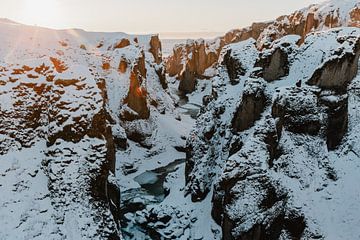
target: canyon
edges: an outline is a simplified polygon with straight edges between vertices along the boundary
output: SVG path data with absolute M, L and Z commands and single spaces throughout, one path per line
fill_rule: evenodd
M 97 239 L 126 240 L 153 239 L 221 239 L 225 240 L 298 239 L 358 239 L 360 234 L 356 227 L 360 222 L 360 191 L 356 184 L 360 179 L 360 77 L 359 73 L 360 41 L 360 3 L 356 0 L 329 0 L 264 23 L 255 23 L 246 28 L 234 30 L 212 40 L 191 40 L 174 46 L 172 53 L 163 57 L 162 42 L 158 35 L 131 35 L 123 33 L 96 33 L 76 29 L 56 30 L 20 24 L 6 19 L 0 19 L 0 141 L 0 224 L 0 239 Z

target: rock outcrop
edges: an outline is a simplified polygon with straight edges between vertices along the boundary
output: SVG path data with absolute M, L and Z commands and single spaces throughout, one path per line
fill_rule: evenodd
M 272 116 L 279 119 L 278 125 L 281 129 L 283 127 L 292 132 L 297 133 L 311 134 L 314 135 L 318 134 L 321 128 L 322 124 L 321 108 L 319 106 L 318 99 L 317 95 L 310 90 L 311 89 L 293 87 L 293 88 L 284 89 L 277 94 L 274 98 L 274 102 L 272 106 Z
M 239 80 L 240 76 L 244 76 L 246 72 L 238 58 L 232 56 L 232 51 L 230 50 L 229 49 L 226 53 L 222 64 L 225 65 L 229 75 L 230 81 L 234 85 L 239 83 Z
M 297 35 L 301 37 L 297 44 L 302 44 L 307 34 L 326 29 L 346 26 L 359 27 L 360 17 L 359 11 L 360 7 L 359 3 L 355 1 L 342 1 L 333 0 L 320 4 L 315 4 L 301 10 L 295 12 L 289 15 L 282 16 L 273 21 L 261 23 L 255 23 L 246 28 L 234 30 L 227 33 L 223 36 L 210 41 L 193 41 L 176 46 L 172 55 L 166 61 L 167 71 L 170 76 L 175 76 L 179 77 L 189 59 L 194 59 L 190 65 L 191 71 L 196 73 L 197 76 L 202 76 L 206 69 L 217 63 L 221 52 L 224 46 L 246 40 L 252 38 L 256 40 L 258 49 L 269 48 L 274 41 L 286 35 Z
M 336 89 L 340 90 L 346 88 L 350 82 L 354 79 L 358 72 L 358 65 L 360 54 L 360 37 L 353 38 L 339 37 L 338 41 L 343 43 L 345 42 L 350 45 L 350 49 L 347 51 L 341 48 L 336 50 L 334 57 L 323 63 L 323 65 L 316 70 L 311 78 L 309 79 L 308 84 L 312 85 L 316 85 L 322 88 L 327 89 Z
M 149 118 L 150 112 L 147 102 L 147 94 L 146 89 L 142 86 L 146 78 L 145 57 L 142 53 L 137 60 L 130 74 L 130 86 L 128 94 L 125 100 L 125 102 L 132 110 L 136 112 L 137 116 L 130 117 L 126 117 L 123 119 L 129 120 L 133 120 L 138 118 L 141 119 L 145 119 Z
M 349 85 L 355 86 L 352 82 L 359 79 L 357 71 L 358 66 L 357 49 L 359 30 L 355 28 L 342 28 L 311 34 L 307 37 L 302 45 L 297 45 L 299 37 L 288 36 L 273 42 L 269 49 L 264 49 L 260 52 L 251 52 L 249 46 L 252 42 L 229 45 L 222 54 L 232 51 L 239 54 L 233 55 L 243 66 L 245 72 L 237 77 L 237 84 L 233 84 L 225 60 L 217 69 L 219 73 L 213 78 L 212 95 L 208 97 L 195 126 L 187 142 L 188 150 L 186 166 L 187 192 L 196 201 L 212 198 L 212 217 L 222 228 L 222 240 L 244 239 L 323 239 L 326 235 L 327 223 L 318 224 L 321 214 L 328 214 L 327 210 L 314 213 L 323 203 L 317 203 L 313 206 L 303 198 L 304 194 L 312 199 L 329 194 L 336 195 L 340 188 L 335 190 L 328 187 L 338 179 L 336 171 L 346 158 L 353 155 L 346 148 L 359 147 L 353 142 L 356 137 L 349 137 L 349 128 L 354 129 L 358 117 L 356 111 L 359 98 L 354 96 L 350 97 Z M 330 196 L 324 203 L 328 201 L 342 209 L 342 204 L 336 205 Z M 271 72 L 266 78 L 264 69 L 270 66 Z M 266 64 L 259 64 L 261 58 L 267 59 Z M 274 64 L 270 64 L 272 57 L 277 58 Z M 280 61 L 282 50 L 285 61 Z M 337 75 L 332 69 L 343 73 Z M 327 67 L 328 61 L 332 63 L 331 67 Z
M 150 52 L 153 56 L 156 64 L 161 64 L 162 62 L 162 47 L 161 42 L 158 35 L 152 35 L 150 41 L 150 48 L 149 50 Z
M 185 94 L 193 92 L 196 88 L 196 82 L 197 84 L 196 76 L 196 72 L 193 72 L 191 69 L 190 63 L 185 64 L 185 68 L 181 74 L 179 78 L 180 81 L 178 89 Z
M 264 109 L 266 105 L 265 87 L 266 85 L 263 80 L 260 79 L 258 80 L 251 79 L 247 81 L 246 80 L 240 105 L 237 110 L 232 121 L 234 131 L 240 132 L 245 130 L 249 128 L 254 124 L 256 120 L 259 120 Z
M 288 55 L 286 51 L 279 47 L 272 51 L 261 54 L 258 60 L 255 65 L 255 67 L 260 67 L 261 69 L 259 76 L 263 78 L 267 81 L 272 81 L 277 80 L 287 75 L 289 71 L 289 68 Z
M 348 129 L 348 117 L 349 113 L 348 108 L 348 95 L 346 94 L 342 95 L 338 95 L 335 93 L 324 92 L 320 97 L 320 102 L 326 107 L 327 115 L 326 134 L 327 142 L 327 146 L 329 150 L 335 150 L 341 143 Z

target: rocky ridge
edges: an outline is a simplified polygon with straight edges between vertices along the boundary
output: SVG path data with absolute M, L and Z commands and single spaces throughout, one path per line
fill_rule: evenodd
M 222 239 L 327 239 L 330 235 L 350 239 L 351 234 L 344 232 L 337 228 L 338 234 L 328 232 L 332 228 L 325 219 L 330 216 L 320 204 L 308 201 L 327 194 L 329 204 L 333 204 L 331 194 L 338 196 L 339 189 L 333 186 L 338 180 L 338 171 L 342 171 L 348 163 L 341 163 L 342 159 L 351 159 L 358 160 L 358 154 L 353 154 L 344 149 L 357 149 L 359 145 L 354 142 L 354 129 L 357 119 L 356 111 L 358 103 L 357 93 L 352 90 L 358 83 L 358 72 L 360 33 L 358 28 L 338 28 L 308 35 L 301 46 L 297 44 L 301 37 L 294 35 L 287 36 L 275 41 L 265 49 L 259 52 L 253 39 L 230 45 L 223 49 L 223 55 L 231 53 L 231 61 L 225 57 L 218 69 L 218 74 L 213 78 L 212 94 L 206 98 L 210 100 L 202 109 L 195 126 L 187 141 L 188 152 L 186 165 L 187 191 L 193 201 L 202 201 L 208 197 L 212 197 L 212 216 L 222 228 Z M 234 82 L 234 72 L 238 71 L 238 66 L 242 66 L 241 71 Z M 339 180 L 344 186 L 352 183 Z M 310 213 L 318 206 L 317 214 Z M 347 224 L 351 224 L 351 220 L 345 217 Z M 272 59 L 277 59 L 275 64 L 270 63 Z
M 210 41 L 200 40 L 192 40 L 184 44 L 177 45 L 174 49 L 172 54 L 166 59 L 167 73 L 171 76 L 176 76 L 180 81 L 179 90 L 188 93 L 194 91 L 196 83 L 196 79 L 208 78 L 211 73 L 207 72 L 209 68 L 217 64 L 224 46 L 252 38 L 258 41 L 256 45 L 258 49 L 268 48 L 276 40 L 287 35 L 298 35 L 301 37 L 296 44 L 302 44 L 307 34 L 318 31 L 343 26 L 356 27 L 360 27 L 360 22 L 359 13 L 360 5 L 357 1 L 349 0 L 340 1 L 334 0 L 329 0 L 320 4 L 315 4 L 295 12 L 289 15 L 281 16 L 275 20 L 261 23 L 255 23 L 246 28 L 233 30 L 227 33 L 223 36 Z

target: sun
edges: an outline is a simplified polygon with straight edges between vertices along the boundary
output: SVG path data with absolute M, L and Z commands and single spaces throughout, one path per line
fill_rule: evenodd
M 23 0 L 24 2 L 23 6 L 22 7 L 22 17 L 24 21 L 25 22 L 32 25 L 50 26 L 54 26 L 58 24 L 59 24 L 59 15 L 60 17 L 59 11 L 58 0 Z

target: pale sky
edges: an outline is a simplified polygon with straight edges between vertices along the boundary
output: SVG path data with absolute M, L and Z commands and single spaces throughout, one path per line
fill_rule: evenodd
M 312 3 L 320 2 L 323 0 L 1 0 L 0 17 L 7 18 L 23 23 L 60 29 L 67 28 L 79 28 L 91 31 L 118 31 L 132 33 L 189 32 L 225 32 L 232 29 L 247 26 L 255 21 L 271 20 L 279 16 L 307 6 Z

